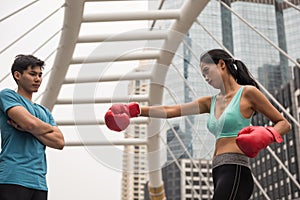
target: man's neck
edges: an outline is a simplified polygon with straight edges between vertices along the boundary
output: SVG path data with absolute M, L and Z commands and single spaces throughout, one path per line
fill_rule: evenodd
M 32 101 L 32 93 L 29 93 L 20 88 L 18 88 L 17 93 L 30 101 Z

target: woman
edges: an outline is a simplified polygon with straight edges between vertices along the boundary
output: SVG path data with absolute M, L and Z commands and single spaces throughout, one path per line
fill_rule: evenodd
M 128 126 L 130 117 L 145 116 L 159 118 L 169 118 L 195 114 L 210 113 L 207 126 L 211 133 L 215 135 L 216 139 L 215 151 L 213 158 L 213 162 L 214 200 L 245 200 L 249 199 L 253 191 L 253 180 L 251 171 L 249 165 L 249 157 L 255 157 L 259 151 L 274 142 L 282 142 L 282 135 L 286 134 L 290 129 L 290 125 L 287 120 L 283 117 L 260 91 L 257 84 L 242 61 L 233 59 L 230 55 L 223 50 L 219 49 L 213 49 L 203 54 L 200 59 L 200 69 L 206 81 L 212 86 L 220 91 L 217 95 L 200 97 L 200 98 L 192 102 L 184 104 L 167 106 L 144 106 L 140 108 L 137 103 L 121 104 L 116 104 L 112 106 L 106 114 L 105 119 L 107 125 L 110 129 L 118 131 L 123 130 Z M 250 126 L 251 118 L 255 112 L 262 113 L 274 123 L 274 127 Z

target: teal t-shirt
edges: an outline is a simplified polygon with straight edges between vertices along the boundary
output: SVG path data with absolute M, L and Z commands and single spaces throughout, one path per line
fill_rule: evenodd
M 46 180 L 47 167 L 45 149 L 46 147 L 30 133 L 17 130 L 7 123 L 8 118 L 7 111 L 14 106 L 22 106 L 28 110 L 32 115 L 49 124 L 55 126 L 56 124 L 49 110 L 43 106 L 33 103 L 12 90 L 8 89 L 5 89 L 0 92 L 0 119 L 1 141 L 0 166 L 0 184 L 15 184 L 34 189 L 48 191 Z

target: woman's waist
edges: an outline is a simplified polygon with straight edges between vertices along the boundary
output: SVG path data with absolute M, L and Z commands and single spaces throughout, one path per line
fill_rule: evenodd
M 250 168 L 250 162 L 249 158 L 245 155 L 240 153 L 232 152 L 228 152 L 226 153 L 225 153 L 214 156 L 212 163 L 212 167 L 215 168 L 222 165 L 229 164 L 233 164 L 245 166 L 249 168 Z
M 214 157 L 215 156 L 222 154 L 229 153 L 234 153 L 243 154 L 243 153 L 240 149 L 236 143 L 236 137 L 231 137 L 227 138 L 221 138 L 216 141 Z

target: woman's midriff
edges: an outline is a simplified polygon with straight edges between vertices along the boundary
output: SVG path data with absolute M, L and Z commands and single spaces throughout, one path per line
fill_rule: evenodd
M 221 138 L 216 141 L 215 152 L 214 151 L 214 156 L 226 153 L 237 153 L 244 154 L 237 145 L 236 142 L 236 137 L 232 137 L 228 138 Z

